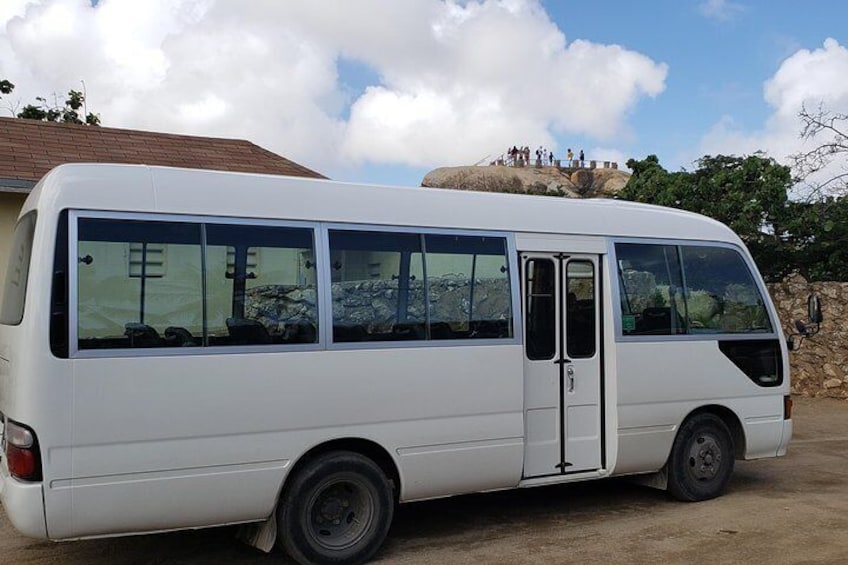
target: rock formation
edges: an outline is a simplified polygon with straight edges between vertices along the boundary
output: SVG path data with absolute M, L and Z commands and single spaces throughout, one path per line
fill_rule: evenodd
M 531 167 L 514 167 L 499 165 L 484 166 L 443 167 L 430 171 L 423 179 L 422 186 L 427 187 L 495 192 L 539 194 L 556 195 L 575 198 L 612 197 L 625 186 L 630 176 L 628 173 L 614 168 L 583 168 Z

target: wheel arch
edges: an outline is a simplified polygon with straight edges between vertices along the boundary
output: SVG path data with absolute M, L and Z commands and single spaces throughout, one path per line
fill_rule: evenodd
M 744 430 L 741 421 L 735 412 L 729 408 L 725 406 L 717 404 L 711 404 L 699 407 L 688 414 L 682 421 L 678 429 L 682 428 L 692 418 L 702 414 L 711 414 L 719 418 L 727 427 L 730 433 L 734 447 L 734 458 L 738 460 L 744 459 L 746 451 L 746 439 Z
M 396 503 L 399 496 L 401 485 L 399 468 L 389 452 L 382 446 L 374 441 L 362 438 L 351 437 L 349 438 L 338 438 L 324 442 L 313 447 L 300 456 L 286 475 L 278 495 L 278 501 L 282 498 L 295 475 L 316 458 L 326 453 L 336 451 L 346 451 L 356 453 L 368 458 L 378 465 L 392 485 L 393 493 Z

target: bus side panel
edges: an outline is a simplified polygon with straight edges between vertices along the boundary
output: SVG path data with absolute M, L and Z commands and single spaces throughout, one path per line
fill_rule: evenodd
M 334 438 L 361 437 L 383 445 L 400 466 L 403 500 L 514 486 L 520 479 L 522 463 L 522 351 L 519 345 L 496 346 L 391 348 L 366 350 L 82 359 L 74 361 L 73 475 L 54 481 L 55 487 L 72 492 L 72 518 L 50 533 L 57 538 L 202 526 L 263 519 L 271 514 L 285 473 L 306 450 Z
M 618 342 L 617 347 L 619 434 L 618 456 L 614 474 L 623 474 L 656 471 L 665 464 L 678 428 L 689 413 L 705 405 L 719 405 L 731 409 L 742 423 L 746 440 L 746 458 L 752 458 L 777 455 L 784 427 L 783 414 L 783 396 L 788 393 L 788 383 L 772 388 L 763 388 L 755 384 L 721 353 L 716 341 L 689 341 L 670 339 L 656 342 Z

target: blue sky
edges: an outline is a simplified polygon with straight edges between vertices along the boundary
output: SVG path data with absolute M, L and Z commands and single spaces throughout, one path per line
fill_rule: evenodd
M 699 146 L 703 134 L 723 118 L 731 117 L 738 126 L 747 130 L 759 130 L 772 112 L 763 96 L 764 83 L 775 74 L 784 60 L 801 49 L 819 49 L 826 38 L 834 38 L 843 43 L 848 4 L 835 1 L 802 4 L 777 0 L 750 2 L 718 2 L 714 13 L 703 12 L 704 2 L 664 1 L 643 2 L 589 2 L 586 9 L 574 10 L 570 3 L 544 2 L 554 20 L 574 38 L 580 37 L 603 43 L 617 43 L 669 65 L 665 91 L 654 99 L 639 101 L 629 118 L 636 138 L 621 148 L 631 157 L 641 158 L 650 153 L 659 155 L 662 163 L 675 167 L 691 167 L 692 148 Z
M 797 115 L 802 103 L 848 112 L 848 51 L 844 46 L 848 4 L 831 0 L 805 4 L 758 0 L 622 1 L 480 0 L 359 0 L 350 3 L 331 0 L 145 0 L 3 0 L 0 4 L 0 75 L 19 86 L 6 106 L 86 84 L 90 110 L 100 113 L 105 126 L 247 139 L 340 180 L 415 186 L 432 167 L 470 164 L 498 154 L 513 144 L 543 145 L 562 157 L 568 147 L 585 150 L 588 158 L 620 161 L 656 154 L 668 169 L 690 168 L 702 154 L 745 154 L 761 149 L 780 161 L 801 148 Z

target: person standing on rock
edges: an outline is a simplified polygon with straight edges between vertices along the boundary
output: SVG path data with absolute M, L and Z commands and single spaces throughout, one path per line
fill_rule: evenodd
M 553 151 L 552 150 L 549 154 L 549 161 L 551 166 L 555 165 L 554 164 L 555 158 Z
M 579 153 L 580 168 L 581 167 L 582 169 L 585 165 L 584 164 L 584 151 L 581 149 Z
M 568 166 L 571 167 L 573 164 L 574 154 L 571 148 L 568 148 L 567 153 Z

